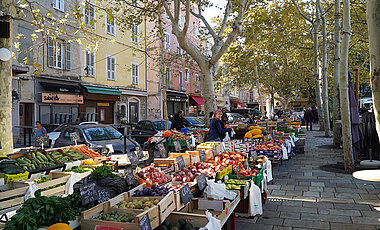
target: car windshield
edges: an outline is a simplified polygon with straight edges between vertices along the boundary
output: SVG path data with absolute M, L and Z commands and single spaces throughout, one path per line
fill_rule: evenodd
M 61 132 L 63 128 L 64 128 L 68 125 L 62 124 L 60 125 L 51 132 Z
M 103 140 L 120 139 L 122 136 L 122 134 L 113 128 L 111 127 L 91 127 L 93 128 L 88 128 L 84 129 L 84 132 L 87 137 L 90 141 L 99 141 Z
M 204 119 L 196 117 L 186 117 L 186 119 L 189 123 L 193 125 L 196 124 L 202 124 L 204 123 Z
M 153 123 L 156 129 L 160 131 L 165 130 L 165 121 L 154 121 Z M 171 127 L 171 121 L 168 121 L 168 129 L 172 128 Z

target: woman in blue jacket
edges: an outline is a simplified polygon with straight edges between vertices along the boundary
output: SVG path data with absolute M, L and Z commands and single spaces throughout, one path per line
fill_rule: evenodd
M 208 139 L 210 141 L 221 141 L 223 140 L 225 135 L 227 132 L 231 132 L 233 130 L 230 128 L 224 128 L 222 125 L 222 123 L 221 118 L 223 113 L 219 110 L 217 110 L 213 115 L 213 117 L 210 122 L 209 134 Z

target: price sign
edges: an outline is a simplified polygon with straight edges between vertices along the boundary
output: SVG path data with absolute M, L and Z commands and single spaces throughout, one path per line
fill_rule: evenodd
M 45 147 L 43 146 L 48 147 L 49 145 L 49 137 L 47 136 L 37 136 L 36 139 L 36 144 L 37 146 L 41 146 L 43 148 Z
M 213 146 L 212 151 L 214 158 L 217 154 L 218 155 L 216 147 L 214 147 Z
M 190 143 L 191 139 L 190 139 L 186 141 L 187 149 L 190 150 L 191 148 L 191 144 Z
M 203 162 L 207 160 L 205 153 L 205 152 L 206 151 L 202 150 L 200 151 L 199 152 L 199 157 L 201 162 Z
M 126 182 L 127 180 L 128 185 L 134 184 L 135 180 L 136 180 L 133 174 L 133 172 L 131 167 L 127 167 L 124 172 L 125 172 L 126 178 Z
M 127 155 L 131 163 L 131 165 L 137 165 L 139 161 L 139 159 L 138 159 L 135 151 L 134 151 L 127 153 Z
M 174 141 L 173 143 L 175 148 L 175 152 L 176 150 L 177 152 L 181 151 L 181 146 L 179 141 Z
M 157 146 L 159 150 L 160 154 L 160 155 L 162 158 L 166 158 L 166 156 L 167 158 L 166 151 L 165 147 L 163 143 L 159 143 Z
M 80 140 L 79 133 L 77 132 L 73 132 L 69 134 L 70 136 L 70 140 L 73 142 L 75 142 L 76 146 L 79 140 Z
M 141 147 L 137 146 L 136 149 L 138 157 L 138 159 L 140 159 L 144 158 L 144 155 Z
M 104 189 L 98 189 L 97 192 L 98 199 L 97 199 L 99 204 L 107 201 L 110 200 L 110 195 L 108 191 Z
M 139 222 L 140 228 L 142 230 L 152 230 L 149 217 L 148 213 L 147 212 Z
M 200 191 L 204 190 L 207 185 L 207 180 L 204 174 L 202 174 L 195 179 L 197 179 L 197 183 Z
M 89 203 L 93 202 L 97 200 L 97 194 L 95 190 L 95 186 L 96 186 L 95 182 L 93 182 L 80 186 L 80 188 L 79 189 L 82 201 L 82 205 L 86 205 Z
M 236 169 L 237 173 L 237 177 L 240 178 L 240 167 L 238 164 Z
M 183 170 L 181 169 L 185 168 L 185 163 L 183 157 L 184 156 L 178 156 L 177 158 L 176 156 L 176 160 L 178 165 L 179 170 Z
M 188 184 L 186 184 L 180 189 L 179 193 L 180 191 L 180 197 L 182 201 L 185 205 L 191 201 L 193 197 L 193 195 L 190 188 Z
M 256 161 L 258 159 L 257 152 L 258 151 L 252 150 L 250 151 L 251 155 L 252 159 L 253 157 L 253 161 Z

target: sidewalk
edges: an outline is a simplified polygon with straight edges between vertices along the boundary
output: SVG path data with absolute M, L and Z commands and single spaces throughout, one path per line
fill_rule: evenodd
M 349 174 L 322 171 L 319 167 L 323 165 L 332 164 L 339 162 L 343 162 L 343 150 L 331 149 L 332 139 L 323 137 L 324 133 L 319 131 L 308 131 L 307 136 L 305 150 L 305 154 L 300 154 L 287 161 L 284 161 L 283 165 L 273 167 L 274 184 L 268 186 L 269 190 L 267 203 L 263 206 L 264 214 L 258 218 L 252 219 L 237 218 L 236 223 L 236 229 L 240 230 L 263 229 L 275 230 L 286 229 L 335 229 L 339 230 L 350 229 L 350 230 L 357 229 L 374 230 L 380 228 L 380 183 L 363 181 L 355 179 Z M 319 130 L 319 126 L 314 128 Z

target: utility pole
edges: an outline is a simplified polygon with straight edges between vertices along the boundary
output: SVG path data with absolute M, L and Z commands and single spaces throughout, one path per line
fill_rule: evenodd
M 12 69 L 11 60 L 2 59 L 4 60 L 0 60 L 0 156 L 3 156 L 7 154 L 12 153 L 13 149 L 12 119 Z M 0 4 L 0 20 L 1 24 L 0 29 L 3 36 L 0 37 L 0 48 L 3 53 L 8 54 L 12 52 L 11 30 L 12 26 L 12 18 L 14 15 L 15 10 L 13 4 L 13 0 L 2 0 Z

